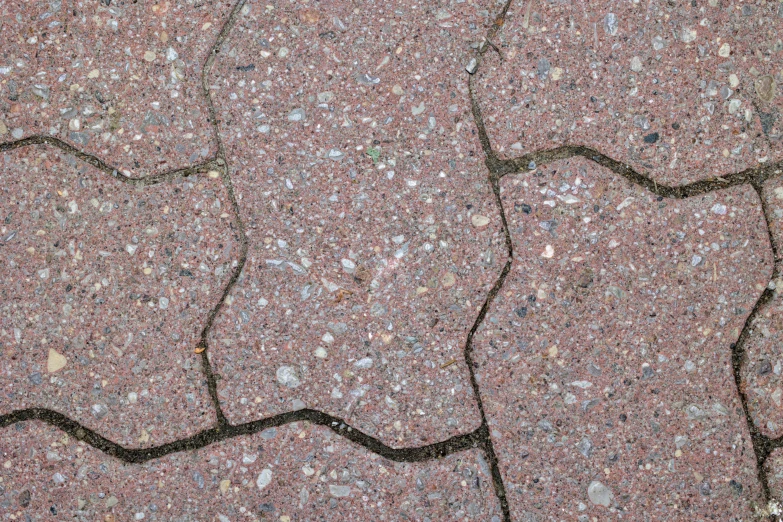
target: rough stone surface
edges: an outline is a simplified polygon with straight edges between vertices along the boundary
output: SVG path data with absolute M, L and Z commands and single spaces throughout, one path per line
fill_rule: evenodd
M 477 74 L 477 92 L 492 145 L 503 158 L 566 144 L 590 146 L 655 178 L 660 183 L 678 184 L 724 175 L 783 158 L 781 111 L 783 107 L 783 23 L 778 2 L 744 3 L 722 0 L 715 2 L 660 1 L 526 2 L 515 0 L 503 28 L 494 41 L 504 59 L 491 49 Z
M 783 499 L 783 451 L 779 448 L 773 451 L 769 456 L 765 464 L 765 468 L 767 475 L 772 498 L 778 500 Z
M 388 2 L 217 0 L 0 1 L 0 426 L 0 520 L 195 520 L 236 521 L 385 520 L 515 522 L 627 520 L 757 520 L 783 497 L 781 449 L 783 426 L 780 379 L 783 315 L 780 247 L 783 242 L 783 0 L 513 1 L 503 20 L 504 0 L 395 0 Z M 565 156 L 584 152 L 590 146 L 606 156 L 587 155 L 624 173 L 624 163 L 653 180 L 650 189 L 693 182 L 687 200 L 663 199 L 587 159 Z M 303 421 L 326 418 L 335 416 L 335 432 Z M 493 473 L 482 449 L 492 444 L 499 462 Z M 426 461 L 403 464 L 387 461 L 388 446 L 399 459 Z M 475 332 L 470 367 L 463 351 Z M 512 162 L 533 171 L 508 175 Z M 256 434 L 248 433 L 272 422 L 281 426 Z M 490 424 L 479 429 L 481 403 Z M 504 490 L 511 516 L 500 512 Z M 479 141 L 482 120 L 491 142 Z M 42 418 L 60 428 L 19 419 Z
M 775 242 L 779 247 L 783 242 L 783 180 L 779 177 L 781 172 L 783 172 L 783 167 L 777 177 L 770 180 L 764 184 L 763 189 L 764 198 L 766 203 L 771 233 Z
M 213 156 L 216 150 L 212 129 L 208 121 L 207 101 L 201 86 L 201 70 L 218 33 L 230 10 L 231 2 L 220 0 L 177 2 L 96 1 L 92 2 L 9 0 L 0 5 L 3 39 L 0 49 L 0 142 L 36 135 L 54 136 L 135 176 L 153 174 L 202 162 Z
M 475 337 L 475 354 L 478 379 L 514 520 L 541 519 L 611 518 L 644 514 L 652 519 L 749 519 L 760 496 L 753 449 L 733 377 L 730 348 L 770 277 L 773 258 L 758 196 L 749 185 L 682 200 L 662 199 L 582 157 L 555 162 L 530 173 L 503 177 L 500 194 L 507 214 L 515 255 L 512 269 Z
M 0 341 L 4 361 L 0 370 L 0 414 L 27 407 L 51 407 L 118 443 L 131 446 L 152 445 L 177 439 L 211 425 L 215 417 L 204 382 L 199 358 L 193 352 L 210 309 L 216 305 L 231 274 L 231 262 L 236 260 L 238 241 L 231 229 L 234 221 L 221 180 L 204 175 L 141 188 L 120 181 L 48 146 L 33 146 L 0 153 L 0 245 L 3 269 L 0 279 Z
M 748 405 L 754 422 L 761 432 L 771 437 L 783 436 L 783 404 L 781 403 L 783 391 L 783 380 L 781 376 L 783 369 L 783 282 L 780 278 L 780 267 L 778 267 L 778 278 L 772 281 L 774 292 L 771 300 L 760 308 L 751 326 L 748 339 L 745 344 L 746 357 L 743 368 L 743 386 L 748 398 Z M 764 184 L 763 191 L 773 238 L 780 249 L 783 240 L 783 182 L 779 179 L 774 179 Z
M 248 2 L 220 52 L 224 56 L 210 80 L 231 169 L 231 174 L 250 244 L 247 265 L 212 333 L 209 356 L 221 378 L 217 384 L 224 411 L 231 422 L 247 421 L 305 406 L 329 412 L 392 445 L 407 446 L 433 442 L 476 428 L 480 421 L 463 356 L 466 337 L 489 290 L 498 277 L 506 257 L 501 221 L 488 178 L 470 109 L 466 79 L 458 73 L 472 54 L 470 43 L 485 33 L 488 16 L 477 3 L 438 7 L 406 0 L 363 10 L 346 3 L 327 2 L 316 5 Z
M 0 511 L 19 520 L 118 520 L 171 521 L 214 520 L 219 522 L 249 520 L 299 521 L 320 520 L 456 520 L 499 521 L 499 508 L 486 462 L 478 451 L 463 452 L 437 461 L 421 463 L 394 463 L 336 437 L 329 429 L 298 423 L 252 435 L 239 437 L 195 451 L 175 454 L 140 465 L 125 465 L 40 423 L 24 423 L 5 429 L 0 438 L 3 465 L 0 469 Z M 261 476 L 267 484 L 260 489 Z

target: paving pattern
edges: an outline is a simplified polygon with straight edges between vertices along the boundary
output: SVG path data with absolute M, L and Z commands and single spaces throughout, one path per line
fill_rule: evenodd
M 545 2 L 509 0 L 400 1 L 362 5 L 339 2 L 56 0 L 2 3 L 0 58 L 0 308 L 0 520 L 478 520 L 495 522 L 561 520 L 777 520 L 783 489 L 783 343 L 783 119 L 783 2 L 764 0 Z

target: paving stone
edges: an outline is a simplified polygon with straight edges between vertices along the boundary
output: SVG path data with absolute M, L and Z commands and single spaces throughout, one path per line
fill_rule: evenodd
M 477 94 L 491 141 L 502 158 L 567 144 L 590 146 L 655 178 L 659 183 L 678 184 L 725 175 L 750 167 L 783 159 L 782 145 L 783 73 L 783 23 L 778 2 L 742 3 L 725 0 L 706 2 L 620 2 L 605 0 L 597 2 L 514 2 L 505 24 L 494 43 L 503 55 L 503 61 L 490 49 L 477 74 Z
M 783 281 L 779 277 L 780 267 L 777 278 L 772 284 L 775 288 L 772 298 L 760 308 L 751 326 L 749 337 L 744 346 L 746 353 L 742 375 L 744 389 L 747 395 L 749 408 L 754 422 L 763 433 L 771 437 L 783 436 L 783 410 L 780 397 L 783 393 L 783 382 L 781 375 L 783 368 Z M 779 178 L 768 181 L 763 188 L 772 233 L 777 245 L 783 244 L 783 230 L 780 225 L 783 221 L 783 181 Z
M 51 146 L 30 146 L 6 152 L 0 156 L 0 252 L 4 269 L 0 278 L 0 345 L 4 355 L 0 375 L 0 414 L 27 407 L 47 407 L 60 412 L 116 442 L 129 446 L 149 446 L 176 439 L 213 425 L 215 417 L 201 370 L 200 357 L 193 353 L 208 313 L 220 298 L 238 255 L 238 240 L 231 228 L 235 220 L 227 202 L 227 195 L 220 179 L 202 175 L 141 188 L 129 185 L 91 167 Z
M 765 468 L 770 489 L 771 497 L 779 503 L 783 497 L 783 451 L 779 448 L 772 451 L 765 463 Z
M 618 516 L 689 519 L 749 520 L 759 496 L 754 452 L 734 381 L 730 348 L 771 275 L 773 258 L 758 196 L 750 186 L 740 186 L 682 200 L 663 199 L 582 157 L 558 161 L 530 173 L 503 177 L 500 190 L 514 247 L 514 265 L 474 339 L 477 377 L 514 520 L 604 519 Z
M 3 40 L 0 52 L 0 141 L 11 141 L 33 135 L 54 136 L 135 176 L 142 176 L 193 165 L 214 156 L 216 148 L 201 83 L 201 69 L 233 3 L 226 0 L 175 2 L 97 1 L 91 2 L 10 0 L 1 5 Z
M 777 177 L 769 180 L 763 186 L 763 192 L 767 208 L 768 215 L 771 233 L 779 249 L 783 242 L 783 178 L 778 171 Z M 779 273 L 783 267 L 779 266 Z
M 464 65 L 474 53 L 470 45 L 486 33 L 492 2 L 433 5 L 406 0 L 362 10 L 346 3 L 324 2 L 317 5 L 248 2 L 227 39 L 210 82 L 249 245 L 247 264 L 211 334 L 210 357 L 221 378 L 217 383 L 226 416 L 233 422 L 247 421 L 305 406 L 329 412 L 394 446 L 419 446 L 477 428 L 480 419 L 462 354 L 467 336 L 490 289 L 498 277 L 506 258 L 500 215 L 492 193 L 471 113 Z
M 250 436 L 238 437 L 197 450 L 174 454 L 139 465 L 126 465 L 48 426 L 37 423 L 23 423 L 0 432 L 0 450 L 2 454 L 0 510 L 21 520 L 112 520 L 179 521 L 206 520 L 227 521 L 252 520 L 296 521 L 319 520 L 474 520 L 500 522 L 500 512 L 487 464 L 477 449 L 425 463 L 394 463 L 352 444 L 327 429 L 296 423 Z

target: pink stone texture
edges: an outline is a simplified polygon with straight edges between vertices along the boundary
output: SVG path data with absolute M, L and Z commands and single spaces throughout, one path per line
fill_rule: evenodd
M 783 497 L 783 451 L 779 448 L 772 451 L 765 464 L 765 468 L 769 482 L 769 486 L 771 491 L 771 496 L 779 502 Z
M 748 520 L 760 498 L 754 453 L 733 376 L 731 347 L 771 275 L 773 258 L 759 199 L 752 187 L 742 186 L 680 200 L 664 199 L 581 157 L 554 162 L 530 173 L 503 177 L 500 187 L 515 253 L 511 271 L 475 337 L 477 377 L 514 520 L 611 519 L 622 516 L 660 520 Z
M 43 1 L 10 0 L 0 4 L 0 14 L 3 37 L 0 46 L 0 141 L 12 141 L 35 135 L 57 137 L 86 153 L 97 156 L 126 173 L 144 176 L 199 164 L 215 155 L 216 145 L 209 119 L 207 100 L 201 85 L 201 70 L 232 3 L 224 0 L 139 2 L 128 0 L 78 2 L 71 0 Z
M 762 186 L 770 229 L 773 240 L 778 246 L 778 274 L 783 268 L 780 264 L 783 259 L 781 257 L 780 246 L 783 245 L 783 179 L 780 178 L 780 174 L 783 173 L 783 165 L 780 171 L 777 172 L 778 176 L 771 179 Z
M 0 415 L 22 408 L 48 407 L 125 446 L 150 446 L 181 438 L 212 425 L 215 419 L 198 356 L 193 353 L 210 310 L 218 303 L 237 258 L 238 238 L 232 228 L 234 220 L 221 179 L 206 174 L 145 187 L 134 187 L 48 146 L 31 146 L 0 153 L 0 244 L 4 266 L 0 279 L 0 340 L 4 361 L 0 374 Z
M 176 453 L 143 465 L 126 465 L 43 424 L 23 423 L 6 429 L 0 440 L 3 466 L 0 470 L 0 510 L 11 520 L 188 521 L 193 520 L 238 521 L 242 520 L 307 521 L 381 520 L 499 521 L 500 508 L 493 491 L 487 463 L 478 451 L 469 451 L 426 463 L 395 463 L 349 443 L 325 428 L 296 423 L 250 436 L 238 437 L 191 452 Z
M 488 5 L 468 3 L 441 8 L 409 1 L 362 9 L 336 2 L 308 5 L 247 3 L 220 51 L 222 57 L 209 81 L 249 244 L 247 264 L 210 336 L 210 357 L 219 378 L 218 389 L 224 412 L 231 422 L 246 421 L 307 406 L 326 411 L 395 447 L 432 443 L 476 428 L 480 420 L 463 355 L 467 336 L 492 285 L 496 282 L 507 256 L 501 220 L 485 167 L 464 76 L 457 74 L 472 55 L 470 44 L 486 31 Z
M 595 522 L 606 520 L 771 521 L 783 498 L 783 118 L 783 0 L 622 0 L 573 1 L 469 0 L 368 2 L 249 0 L 5 0 L 0 12 L 0 520 L 291 522 L 362 520 L 374 521 Z
M 748 399 L 748 405 L 754 422 L 760 431 L 771 438 L 783 436 L 783 406 L 781 402 L 783 391 L 783 381 L 780 376 L 783 371 L 783 282 L 780 278 L 780 267 L 778 267 L 775 279 L 771 281 L 770 287 L 772 291 L 770 299 L 761 306 L 749 329 L 748 338 L 744 345 L 746 357 L 743 368 L 743 389 Z M 783 241 L 781 225 L 783 221 L 783 183 L 778 179 L 774 179 L 764 184 L 763 193 L 773 239 L 779 248 Z
M 725 175 L 783 159 L 781 112 L 783 105 L 783 13 L 778 2 L 740 2 L 725 0 L 668 2 L 664 1 L 526 2 L 515 0 L 503 27 L 493 42 L 501 55 L 490 48 L 474 82 L 491 142 L 501 157 L 509 158 L 562 145 L 586 145 L 629 165 L 662 183 L 676 185 Z

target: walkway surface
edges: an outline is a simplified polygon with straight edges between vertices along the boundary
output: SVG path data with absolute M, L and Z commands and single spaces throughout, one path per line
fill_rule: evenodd
M 510 0 L 370 1 L 300 0 L 2 0 L 0 12 L 0 520 L 169 521 L 532 521 L 776 520 L 783 489 L 783 4 L 782 0 Z

